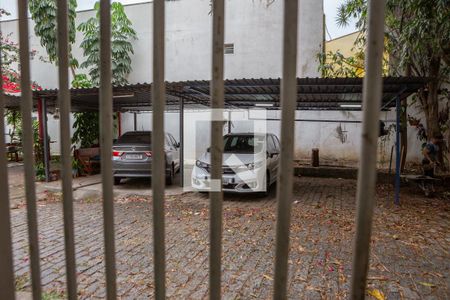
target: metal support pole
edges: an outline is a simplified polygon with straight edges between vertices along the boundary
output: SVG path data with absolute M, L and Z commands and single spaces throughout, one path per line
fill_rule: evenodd
M 166 160 L 164 151 L 165 137 L 164 127 L 165 93 L 164 71 L 165 33 L 165 4 L 164 0 L 154 0 L 153 5 L 153 76 L 152 95 L 153 117 L 152 148 L 153 152 L 152 169 L 153 212 L 154 253 L 154 271 L 155 299 L 165 299 L 166 295 L 165 277 L 166 273 L 165 242 L 165 220 L 164 205 Z
M 115 250 L 114 210 L 113 180 L 112 175 L 112 162 L 113 120 L 113 106 L 111 58 L 111 7 L 110 0 L 100 0 L 100 86 L 99 90 L 100 106 L 100 117 L 101 167 L 102 183 L 105 247 L 106 294 L 107 299 L 112 300 L 117 298 L 116 292 L 116 273 Z
M 40 258 L 39 251 L 38 228 L 36 203 L 35 182 L 35 177 L 33 141 L 32 113 L 33 103 L 31 87 L 30 72 L 30 58 L 28 18 L 28 0 L 18 0 L 19 33 L 21 86 L 22 91 L 21 100 L 23 139 L 23 149 L 26 197 L 29 244 L 32 292 L 34 300 L 40 300 L 42 296 L 42 291 L 40 273 Z
M 288 258 L 289 254 L 290 224 L 292 203 L 293 181 L 293 166 L 295 130 L 295 117 L 297 94 L 297 49 L 298 17 L 298 0 L 285 0 L 284 5 L 283 46 L 283 70 L 281 84 L 281 149 L 279 167 L 277 189 L 277 210 L 276 243 L 275 272 L 274 289 L 273 299 L 287 299 Z
M 41 142 L 42 142 L 43 150 L 43 161 L 45 177 L 46 182 L 50 182 L 50 160 L 49 162 L 50 154 L 49 150 L 48 131 L 48 126 L 47 121 L 48 123 L 47 112 L 47 103 L 45 98 L 42 99 L 41 112 L 41 118 L 40 123 L 42 120 L 42 134 L 43 136 Z
M 4 100 L 2 76 L 0 76 L 0 191 L 2 191 L 0 195 L 0 275 L 0 299 L 15 299 L 15 282 L 13 264 L 12 240 L 11 231 L 10 209 L 9 194 L 8 176 L 7 167 L 7 158 L 5 148 L 5 141 L 4 104 Z M 2 74 L 2 67 L 1 54 L 0 57 L 0 74 Z
M 382 95 L 382 60 L 384 48 L 384 21 L 385 1 L 368 0 L 368 15 L 367 24 L 368 26 L 365 67 L 366 72 L 363 83 L 363 117 L 360 159 L 360 165 L 358 175 L 357 200 L 356 235 L 354 243 L 353 261 L 350 299 L 365 299 L 367 275 L 369 263 L 370 244 L 372 227 L 373 209 L 375 198 L 375 188 L 377 172 L 376 170 L 377 154 L 377 146 L 379 131 L 379 119 Z
M 401 167 L 400 162 L 401 164 L 400 137 L 401 126 L 400 122 L 401 106 L 400 98 L 398 96 L 396 99 L 396 140 L 395 144 L 396 150 L 396 160 L 395 187 L 395 199 L 394 201 L 395 205 L 399 205 L 400 203 L 399 195 L 400 191 L 400 174 L 401 170 L 400 169 Z
M 135 111 L 133 114 L 133 121 L 134 131 L 138 130 L 137 129 L 137 114 Z
M 230 110 L 228 112 L 228 117 L 227 128 L 228 134 L 231 133 L 231 125 L 232 127 L 231 116 L 232 114 Z
M 180 125 L 179 132 L 180 146 L 179 150 L 180 164 L 180 186 L 184 188 L 184 98 L 180 97 L 180 104 L 179 111 L 180 109 L 179 122 L 179 127 Z
M 222 177 L 223 147 L 223 124 L 224 92 L 224 29 L 225 7 L 225 0 L 214 0 L 212 3 L 213 26 L 212 31 L 212 78 L 210 91 L 211 95 L 212 120 L 211 125 L 211 176 L 210 183 L 211 187 L 210 198 L 210 249 L 209 266 L 210 270 L 209 279 L 209 283 L 210 299 L 220 300 L 221 296 L 221 267 L 222 245 L 222 212 L 223 206 Z
M 57 9 L 58 57 L 58 69 L 59 79 L 58 106 L 60 109 L 60 126 L 61 158 L 62 187 L 64 226 L 65 252 L 67 287 L 67 295 L 69 300 L 73 300 L 77 299 L 76 264 L 75 249 L 73 201 L 72 178 L 72 173 L 71 140 L 70 131 L 71 127 L 70 122 L 71 100 L 69 88 L 69 49 L 68 26 L 68 7 L 67 0 L 58 0 L 57 5 Z

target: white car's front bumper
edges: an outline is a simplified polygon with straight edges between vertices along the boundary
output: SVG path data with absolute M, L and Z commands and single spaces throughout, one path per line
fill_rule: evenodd
M 256 169 L 237 172 L 234 174 L 230 174 L 224 173 L 222 177 L 222 191 L 226 192 L 249 193 L 266 191 L 265 174 L 265 168 L 258 168 Z M 210 191 L 211 189 L 210 173 L 204 169 L 194 166 L 191 178 L 191 185 L 194 190 L 203 191 Z

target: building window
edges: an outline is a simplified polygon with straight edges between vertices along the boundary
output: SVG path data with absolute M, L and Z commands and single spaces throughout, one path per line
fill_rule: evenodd
M 224 44 L 224 54 L 234 54 L 234 43 L 226 43 L 228 44 Z

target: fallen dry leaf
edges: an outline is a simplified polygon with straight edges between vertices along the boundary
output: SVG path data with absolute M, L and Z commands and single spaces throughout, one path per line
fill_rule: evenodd
M 273 278 L 270 276 L 265 274 L 262 276 L 269 280 L 273 281 Z
M 425 282 L 423 282 L 419 281 L 418 283 L 424 286 L 433 287 L 437 286 L 436 285 L 431 283 Z
M 386 299 L 384 295 L 380 290 L 376 289 L 372 289 L 368 291 L 368 294 L 375 298 L 375 299 L 380 300 L 384 300 Z

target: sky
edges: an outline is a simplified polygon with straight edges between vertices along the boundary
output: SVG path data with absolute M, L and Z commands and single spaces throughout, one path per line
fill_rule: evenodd
M 337 7 L 346 0 L 324 0 L 324 12 L 326 16 L 326 26 L 327 30 L 326 37 L 327 40 L 351 33 L 356 30 L 353 21 L 347 26 L 343 28 L 336 25 L 335 19 L 336 17 Z M 3 19 L 13 18 L 17 18 L 17 0 L 0 0 L 0 7 L 5 9 L 11 13 L 11 16 Z M 78 10 L 82 10 L 91 9 L 94 5 L 97 0 L 78 0 Z M 148 2 L 150 0 L 114 0 L 125 4 L 140 3 L 144 2 Z M 319 1 L 321 0 L 314 0 Z

